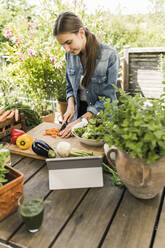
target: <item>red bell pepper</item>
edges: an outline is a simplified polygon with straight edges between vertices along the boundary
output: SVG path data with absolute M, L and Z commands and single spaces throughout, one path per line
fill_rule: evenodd
M 12 129 L 11 134 L 11 143 L 16 144 L 16 139 L 20 136 L 26 133 L 22 130 L 16 129 Z

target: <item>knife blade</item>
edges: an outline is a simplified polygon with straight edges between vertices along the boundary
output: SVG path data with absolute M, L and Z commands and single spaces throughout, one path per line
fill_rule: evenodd
M 64 130 L 68 124 L 68 122 L 66 122 L 61 126 L 60 131 Z

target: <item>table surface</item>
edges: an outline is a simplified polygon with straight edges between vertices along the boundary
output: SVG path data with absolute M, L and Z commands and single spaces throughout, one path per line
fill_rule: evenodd
M 90 248 L 102 247 L 107 248 L 147 248 L 151 247 L 158 248 L 165 248 L 165 216 L 164 189 L 154 199 L 146 200 L 137 199 L 126 190 L 128 189 L 112 186 L 108 174 L 104 174 L 104 187 L 100 188 L 90 188 L 78 189 L 58 190 L 50 191 L 48 185 L 48 170 L 45 161 L 39 160 L 33 158 L 23 157 L 19 155 L 12 155 L 12 166 L 24 173 L 24 191 L 25 195 L 32 191 L 41 193 L 44 198 L 45 204 L 44 220 L 39 232 L 35 234 L 28 233 L 24 225 L 16 212 L 8 217 L 0 223 L 0 248 L 5 247 L 13 247 L 18 248 L 22 247 L 35 248 Z

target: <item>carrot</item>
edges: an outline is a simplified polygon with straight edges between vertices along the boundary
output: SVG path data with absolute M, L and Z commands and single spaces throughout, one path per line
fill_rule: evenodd
M 50 135 L 54 138 L 56 138 L 58 136 L 54 135 Z
M 11 111 L 9 110 L 5 111 L 0 117 L 0 122 L 2 122 L 6 120 L 8 115 L 9 115 Z
M 51 131 L 50 130 L 46 130 L 45 133 L 47 135 L 51 135 Z
M 14 109 L 12 112 L 11 110 L 11 112 L 7 117 L 7 119 L 12 119 L 14 117 L 15 113 Z
M 59 128 L 53 128 L 45 130 L 45 133 L 48 135 L 55 134 L 59 132 Z
M 3 114 L 5 110 L 4 109 L 0 109 L 0 115 L 2 115 Z
M 19 119 L 19 110 L 17 109 L 15 109 L 15 121 L 17 122 Z
M 0 123 L 5 122 L 6 121 L 6 117 L 4 117 L 0 119 Z
M 50 128 L 52 129 L 47 129 L 45 130 L 45 134 L 43 135 L 50 135 L 54 138 L 57 138 L 55 137 L 59 134 L 60 130 L 59 128 Z

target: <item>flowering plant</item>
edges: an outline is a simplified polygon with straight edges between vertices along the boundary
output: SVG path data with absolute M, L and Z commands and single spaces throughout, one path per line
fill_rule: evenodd
M 36 51 L 32 49 L 28 48 L 26 53 L 19 55 L 19 60 L 21 60 L 20 67 L 21 72 L 22 70 L 22 75 L 28 86 L 25 90 L 30 93 L 31 90 L 41 98 L 44 99 L 56 98 L 57 99 L 66 99 L 65 88 L 65 62 L 64 58 L 58 58 L 58 54 L 57 56 L 55 56 L 46 52 L 43 52 L 42 54 L 41 50 Z
M 45 19 L 40 20 L 40 24 L 33 20 L 30 22 L 25 18 L 20 17 L 19 23 L 9 23 L 4 30 L 4 36 L 7 40 L 3 48 L 3 52 L 8 57 L 7 61 L 7 65 L 4 71 L 3 78 L 5 78 L 5 83 L 8 79 L 8 85 L 13 85 L 16 91 L 16 87 L 20 89 L 21 93 L 25 94 L 28 99 L 32 100 L 38 109 L 43 105 L 44 99 L 49 100 L 55 98 L 64 101 L 66 100 L 66 96 L 65 69 L 65 65 L 64 52 L 56 41 L 53 37 L 44 37 L 45 33 L 40 31 L 43 29 L 43 21 L 45 24 Z M 51 31 L 47 30 L 48 32 L 52 32 L 53 27 L 51 17 L 48 21 L 48 24 L 51 23 Z M 20 29 L 20 24 L 22 26 Z

